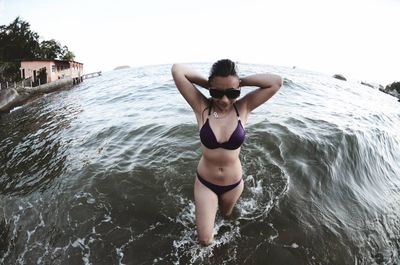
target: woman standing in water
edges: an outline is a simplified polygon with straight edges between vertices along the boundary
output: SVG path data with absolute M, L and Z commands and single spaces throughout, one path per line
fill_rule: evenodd
M 196 225 L 199 242 L 204 245 L 210 244 L 213 240 L 213 232 L 216 214 L 219 205 L 222 216 L 229 216 L 232 212 L 234 206 L 241 194 L 244 188 L 241 162 L 239 158 L 240 148 L 245 138 L 245 125 L 250 112 L 268 100 L 278 91 L 282 84 L 282 77 L 272 74 L 256 74 L 240 78 L 238 76 L 235 63 L 228 59 L 223 59 L 213 64 L 208 79 L 195 71 L 182 64 L 173 64 L 171 72 L 177 88 L 194 111 L 200 131 L 200 138 L 202 145 L 202 155 L 197 168 L 197 176 L 194 186 L 195 208 Z M 254 86 L 259 88 L 238 99 L 242 86 Z M 195 84 L 209 90 L 211 98 L 207 98 L 197 89 Z

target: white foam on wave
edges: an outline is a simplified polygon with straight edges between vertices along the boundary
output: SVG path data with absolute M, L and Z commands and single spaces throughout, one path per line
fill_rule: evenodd
M 85 238 L 78 238 L 73 242 L 72 241 L 71 246 L 75 248 L 79 248 L 81 249 L 82 259 L 85 265 L 91 265 L 90 261 L 90 248 L 88 244 L 91 243 L 90 237 L 87 245 L 85 242 Z
M 118 262 L 119 265 L 125 265 L 122 261 L 125 255 L 124 253 L 125 249 L 131 245 L 131 243 L 132 243 L 150 233 L 154 230 L 163 225 L 161 222 L 157 222 L 157 223 L 151 225 L 145 230 L 141 233 L 135 236 L 133 236 L 134 233 L 131 227 L 127 228 L 127 229 L 130 233 L 131 236 L 130 236 L 129 240 L 120 246 L 115 248 L 115 252 L 117 256 Z
M 209 246 L 203 246 L 198 243 L 195 222 L 195 207 L 194 202 L 186 198 L 184 198 L 178 195 L 174 195 L 176 199 L 182 206 L 182 210 L 175 218 L 174 222 L 182 225 L 183 228 L 178 239 L 173 241 L 173 252 L 169 254 L 173 260 L 173 264 L 179 264 L 188 262 L 193 263 L 201 262 L 209 258 L 213 257 L 215 249 L 232 242 L 237 238 L 240 237 L 240 229 L 236 220 L 228 220 L 224 219 L 217 214 L 217 216 L 214 228 L 214 241 Z M 165 257 L 159 257 L 153 260 L 153 263 L 158 263 L 163 261 Z M 230 258 L 235 260 L 235 254 Z
M 26 236 L 25 243 L 22 245 L 24 246 L 17 258 L 16 262 L 20 264 L 26 264 L 25 257 L 27 254 L 33 251 L 38 248 L 43 250 L 43 242 L 35 241 L 32 240 L 33 236 L 38 233 L 41 234 L 41 229 L 46 227 L 43 217 L 42 212 L 39 212 L 35 206 L 30 202 L 26 202 L 26 205 L 18 205 L 18 213 L 13 216 L 14 220 L 13 239 L 11 240 L 12 242 L 17 241 L 18 233 L 17 235 L 16 229 L 20 227 L 19 221 L 24 219 L 25 217 L 29 216 L 30 219 L 35 218 L 39 219 L 39 222 L 35 223 L 35 225 L 30 231 L 29 228 L 26 232 Z M 42 257 L 37 257 L 38 265 Z M 38 203 L 43 200 L 39 199 L 34 202 Z M 8 254 L 7 252 L 4 256 L 4 259 Z M 20 202 L 23 203 L 23 201 Z
M 41 211 L 39 214 L 40 223 L 39 224 L 35 226 L 33 230 L 28 230 L 27 233 L 27 242 L 28 244 L 30 240 L 32 235 L 36 232 L 38 228 L 45 227 L 45 225 L 42 215 Z
M 251 196 L 243 197 L 237 202 L 237 207 L 240 213 L 239 219 L 249 220 L 253 220 L 261 217 L 265 217 L 269 213 L 272 208 L 274 204 L 274 198 L 272 197 L 267 203 L 263 202 L 264 193 L 266 192 L 263 183 L 263 178 L 256 181 L 252 175 L 246 176 L 246 185 L 250 192 Z
M 111 213 L 107 207 L 103 207 L 108 211 L 104 214 L 104 218 L 98 223 L 93 223 L 93 225 L 90 233 L 84 236 L 79 236 L 71 235 L 69 240 L 63 247 L 54 247 L 50 239 L 42 242 L 37 239 L 41 237 L 40 234 L 46 226 L 42 212 L 36 209 L 43 208 L 43 205 L 38 205 L 43 203 L 43 199 L 37 199 L 34 204 L 39 204 L 35 205 L 29 202 L 24 203 L 21 200 L 20 205 L 16 206 L 16 211 L 13 216 L 14 221 L 13 222 L 12 242 L 21 241 L 21 236 L 17 231 L 21 226 L 20 222 L 24 222 L 25 218 L 35 219 L 34 227 L 26 230 L 26 234 L 24 247 L 16 259 L 17 264 L 26 264 L 28 255 L 31 260 L 32 253 L 37 253 L 36 262 L 40 264 L 48 262 L 50 259 L 62 257 L 72 248 L 76 248 L 80 250 L 81 259 L 83 264 L 91 264 L 91 250 L 92 246 L 101 235 L 101 234 L 96 233 L 96 227 L 104 223 L 112 223 Z M 91 193 L 85 192 L 79 192 L 72 197 L 77 201 L 74 202 L 75 206 L 85 205 L 83 204 L 91 205 L 97 202 L 96 201 Z M 67 224 L 72 228 L 77 226 L 77 225 L 93 221 L 92 218 L 87 219 L 78 224 L 71 221 L 70 211 L 67 214 Z M 5 254 L 0 261 L 1 264 L 10 253 L 5 253 Z M 11 244 L 9 248 L 14 248 Z

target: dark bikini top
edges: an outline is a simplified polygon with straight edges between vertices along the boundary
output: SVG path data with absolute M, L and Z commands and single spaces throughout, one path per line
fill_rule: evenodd
M 237 149 L 241 146 L 245 139 L 245 131 L 240 120 L 239 113 L 235 105 L 233 105 L 235 109 L 237 116 L 238 120 L 238 124 L 236 128 L 230 137 L 228 141 L 221 143 L 217 142 L 217 140 L 210 126 L 208 116 L 205 123 L 200 130 L 200 139 L 202 144 L 206 147 L 210 149 L 222 148 L 224 149 L 233 150 Z M 211 105 L 208 114 L 209 117 L 211 112 Z

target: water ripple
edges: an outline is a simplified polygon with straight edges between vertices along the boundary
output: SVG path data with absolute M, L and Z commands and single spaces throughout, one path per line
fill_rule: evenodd
M 101 77 L 90 79 L 71 89 L 46 95 L 0 117 L 0 263 L 11 264 L 219 264 L 394 264 L 399 262 L 400 240 L 400 169 L 398 165 L 400 144 L 400 114 L 397 101 L 392 97 L 352 81 L 345 82 L 317 73 L 291 68 L 240 64 L 241 75 L 271 70 L 284 76 L 284 86 L 274 98 L 253 112 L 246 126 L 247 136 L 241 155 L 245 177 L 245 189 L 231 220 L 217 216 L 214 243 L 205 249 L 197 244 L 194 219 L 193 183 L 197 164 L 201 153 L 195 116 L 175 88 L 167 65 L 132 68 L 106 73 Z M 207 74 L 209 64 L 193 64 L 196 69 Z M 244 95 L 252 88 L 243 88 Z

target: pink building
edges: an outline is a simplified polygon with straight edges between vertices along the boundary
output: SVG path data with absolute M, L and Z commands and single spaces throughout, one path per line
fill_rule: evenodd
M 31 78 L 32 82 L 38 82 L 39 78 L 41 84 L 48 83 L 56 80 L 65 78 L 70 77 L 76 80 L 81 80 L 83 73 L 83 64 L 78 62 L 73 61 L 53 60 L 43 60 L 39 59 L 37 60 L 31 60 L 21 61 L 21 65 L 20 69 L 21 73 L 21 76 L 23 80 Z

